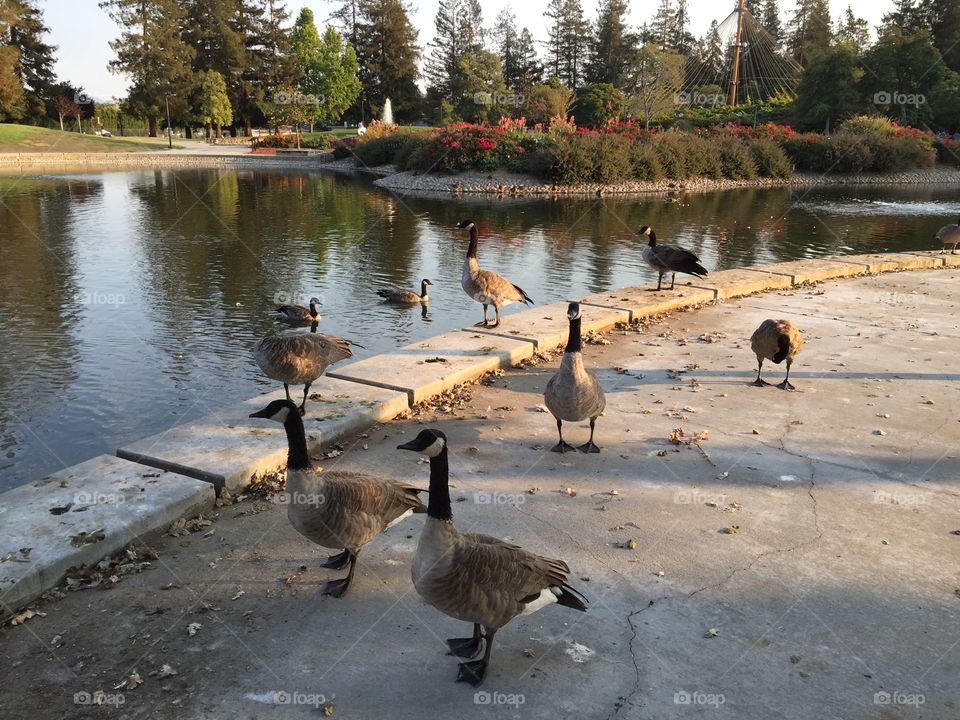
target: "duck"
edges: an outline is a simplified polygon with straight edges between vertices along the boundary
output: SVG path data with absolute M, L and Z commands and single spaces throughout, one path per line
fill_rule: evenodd
M 658 274 L 658 283 L 656 291 L 661 291 L 662 277 L 668 272 L 672 272 L 672 278 L 670 290 L 674 289 L 676 272 L 681 272 L 703 278 L 709 272 L 700 264 L 698 256 L 683 248 L 672 246 L 657 245 L 656 234 L 650 226 L 643 226 L 637 231 L 640 236 L 647 236 L 648 244 L 643 248 L 642 255 L 644 259 Z
M 797 328 L 788 320 L 766 319 L 751 336 L 751 347 L 758 360 L 758 370 L 757 377 L 753 384 L 761 387 L 769 384 L 761 379 L 762 362 L 766 359 L 778 364 L 786 360 L 786 376 L 782 383 L 777 385 L 782 389 L 793 391 L 795 387 L 789 382 L 789 372 L 794 358 L 804 347 L 803 337 Z
M 287 400 L 290 400 L 289 385 L 304 385 L 303 401 L 300 407 L 300 414 L 305 415 L 305 405 L 311 384 L 321 376 L 328 366 L 338 361 L 352 357 L 351 342 L 340 337 L 321 333 L 290 332 L 265 337 L 258 341 L 254 348 L 254 357 L 257 364 L 267 377 L 284 383 Z
M 475 223 L 471 220 L 463 220 L 455 227 L 462 230 L 468 230 L 470 239 L 466 258 L 463 267 L 461 285 L 467 295 L 483 305 L 483 321 L 475 325 L 494 329 L 500 325 L 500 308 L 512 302 L 521 302 L 528 305 L 535 304 L 526 292 L 503 276 L 480 268 L 477 257 L 478 232 Z M 488 318 L 488 305 L 493 305 L 495 309 L 495 322 L 490 326 Z
M 384 299 L 387 303 L 396 304 L 408 304 L 425 303 L 429 302 L 429 298 L 426 286 L 434 284 L 428 279 L 425 278 L 421 280 L 421 291 L 419 295 L 415 291 L 392 289 L 382 289 L 377 291 L 378 296 Z
M 945 225 L 936 234 L 936 239 L 940 240 L 942 244 L 941 254 L 945 254 L 947 245 L 952 245 L 952 249 L 950 254 L 955 254 L 957 246 L 960 242 L 960 219 L 958 219 L 958 223 Z
M 280 314 L 284 320 L 292 322 L 305 322 L 316 323 L 320 321 L 321 317 L 316 306 L 321 302 L 315 297 L 311 297 L 309 301 L 309 307 L 294 304 L 290 305 L 281 305 L 276 308 L 275 312 Z
M 605 407 L 605 395 L 597 377 L 584 367 L 582 352 L 581 325 L 581 311 L 579 302 L 570 302 L 568 308 L 569 329 L 567 343 L 560 367 L 547 382 L 544 393 L 545 404 L 556 420 L 560 442 L 550 450 L 561 453 L 576 449 L 586 453 L 599 453 L 600 449 L 593 441 L 596 420 L 602 413 Z M 577 449 L 565 442 L 562 436 L 562 421 L 580 421 L 590 419 L 590 439 Z
M 482 683 L 489 665 L 494 636 L 499 629 L 518 616 L 532 613 L 553 604 L 585 612 L 589 601 L 568 583 L 570 571 L 567 562 L 534 554 L 512 544 L 486 534 L 462 533 L 454 526 L 449 490 L 448 442 L 444 433 L 436 429 L 424 429 L 414 439 L 397 447 L 424 454 L 430 459 L 429 499 L 426 519 L 413 560 L 411 574 L 415 589 L 426 602 L 450 617 L 474 624 L 472 637 L 446 640 L 450 653 L 469 661 L 460 663 L 456 680 L 476 686 Z M 483 646 L 482 658 L 474 661 Z
M 344 549 L 340 553 L 330 556 L 322 567 L 339 571 L 349 564 L 347 577 L 327 582 L 323 594 L 341 598 L 351 584 L 360 550 L 381 533 L 415 513 L 423 513 L 427 510 L 418 497 L 424 490 L 408 483 L 389 481 L 363 473 L 347 471 L 323 471 L 313 467 L 309 457 L 303 421 L 296 405 L 291 400 L 274 400 L 258 412 L 251 413 L 249 417 L 273 420 L 284 425 L 288 444 L 286 479 L 287 515 L 291 524 L 299 534 L 316 544 L 329 549 Z

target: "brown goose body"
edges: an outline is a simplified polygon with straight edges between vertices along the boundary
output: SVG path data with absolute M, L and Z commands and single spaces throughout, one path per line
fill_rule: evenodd
M 697 277 L 704 277 L 709 273 L 700 263 L 697 255 L 686 249 L 674 246 L 658 245 L 655 232 L 648 226 L 644 226 L 637 232 L 648 238 L 648 243 L 642 250 L 643 259 L 658 273 L 658 282 L 657 291 L 661 289 L 663 275 L 668 272 L 672 273 L 671 290 L 675 285 L 675 276 L 677 272 L 693 275 Z
M 280 305 L 275 310 L 283 319 L 289 322 L 297 323 L 302 322 L 315 323 L 320 321 L 321 317 L 316 307 L 319 302 L 318 298 L 310 298 L 309 307 L 294 304 L 288 305 Z
M 429 302 L 429 296 L 427 290 L 427 285 L 432 285 L 431 281 L 424 278 L 421 282 L 421 293 L 418 295 L 415 291 L 392 289 L 381 289 L 376 293 L 388 303 L 395 304 L 410 304 L 425 303 Z
M 289 400 L 289 385 L 305 385 L 303 403 L 300 411 L 303 412 L 310 385 L 321 376 L 329 365 L 352 356 L 352 352 L 349 341 L 337 336 L 302 332 L 290 332 L 261 338 L 254 347 L 254 357 L 257 364 L 267 377 L 283 383 Z
M 341 553 L 330 557 L 322 567 L 341 569 L 349 564 L 348 577 L 327 583 L 325 593 L 338 597 L 344 595 L 353 577 L 357 556 L 362 548 L 386 529 L 414 513 L 426 510 L 417 495 L 423 490 L 406 483 L 390 481 L 363 473 L 344 471 L 321 472 L 310 463 L 303 422 L 296 405 L 288 400 L 276 400 L 250 417 L 270 419 L 284 424 L 288 445 L 288 452 L 285 494 L 288 519 L 296 531 L 315 544 L 332 549 L 343 549 Z
M 495 633 L 513 618 L 556 604 L 582 611 L 587 609 L 583 596 L 567 584 L 569 569 L 565 562 L 531 553 L 489 535 L 459 532 L 453 522 L 449 491 L 449 460 L 445 435 L 437 430 L 425 429 L 413 440 L 398 447 L 423 453 L 430 458 L 430 497 L 425 524 L 418 543 L 411 569 L 413 584 L 419 595 L 429 604 L 450 616 L 473 624 L 473 637 L 447 640 L 448 646 L 454 654 L 464 658 L 476 658 L 483 651 L 482 659 L 461 663 L 457 679 L 477 685 L 483 680 L 488 664 Z
M 945 225 L 936 234 L 936 239 L 940 240 L 942 244 L 941 254 L 944 254 L 948 245 L 952 246 L 951 254 L 955 254 L 957 246 L 960 242 L 960 219 L 958 219 L 958 223 Z
M 513 302 L 528 304 L 535 303 L 524 290 L 497 273 L 480 268 L 477 257 L 478 233 L 474 221 L 464 220 L 456 227 L 469 230 L 470 241 L 462 272 L 461 285 L 466 294 L 483 305 L 484 319 L 478 325 L 489 326 L 487 315 L 488 306 L 493 305 L 495 312 L 495 321 L 492 327 L 497 327 L 500 322 L 500 308 Z
M 787 370 L 785 379 L 779 386 L 788 390 L 796 389 L 788 381 L 790 368 L 795 357 L 804 347 L 803 337 L 797 328 L 788 320 L 781 320 L 768 319 L 763 322 L 751 336 L 751 348 L 755 353 L 758 360 L 758 374 L 754 384 L 759 385 L 768 384 L 760 379 L 760 372 L 764 360 L 769 360 L 777 364 L 786 361 Z

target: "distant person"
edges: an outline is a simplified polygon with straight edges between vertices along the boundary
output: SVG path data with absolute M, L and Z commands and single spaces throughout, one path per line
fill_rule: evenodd
M 366 133 L 366 128 L 362 120 L 360 122 L 357 127 L 357 133 L 360 137 Z

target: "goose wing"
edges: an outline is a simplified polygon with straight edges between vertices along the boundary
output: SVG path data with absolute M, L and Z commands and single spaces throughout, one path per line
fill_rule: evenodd
M 291 319 L 295 319 L 312 318 L 309 309 L 305 307 L 297 305 L 282 305 L 277 307 L 275 311 Z
M 520 287 L 512 283 L 503 276 L 488 270 L 479 269 L 472 273 L 472 278 L 480 294 L 498 302 L 506 300 L 530 304 L 534 302 Z
M 256 344 L 254 354 L 259 367 L 270 377 L 285 382 L 296 384 L 316 380 L 330 364 L 351 357 L 352 353 L 349 341 L 336 336 L 311 333 L 290 333 L 265 337 Z
M 406 290 L 390 289 L 392 290 L 378 290 L 377 294 L 389 302 L 402 303 L 415 303 L 421 300 L 420 295 L 412 291 Z
M 692 252 L 686 249 L 674 246 L 662 246 L 658 245 L 652 249 L 657 259 L 661 263 L 671 271 L 697 275 L 707 275 L 707 270 L 700 265 L 698 256 Z
M 394 521 L 411 512 L 426 512 L 418 496 L 423 490 L 410 484 L 388 481 L 361 473 L 341 471 L 322 472 L 323 484 L 322 488 L 323 502 L 328 511 L 325 520 L 330 530 L 343 540 L 344 547 L 357 547 L 368 542 Z

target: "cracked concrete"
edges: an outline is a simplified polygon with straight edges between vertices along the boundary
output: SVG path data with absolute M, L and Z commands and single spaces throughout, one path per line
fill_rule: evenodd
M 216 523 L 190 535 L 152 540 L 159 558 L 147 572 L 123 577 L 111 590 L 91 589 L 35 608 L 47 614 L 0 631 L 6 680 L 0 687 L 0 706 L 9 717 L 251 718 L 317 718 L 323 700 L 338 718 L 490 717 L 531 718 L 844 718 L 960 718 L 960 639 L 960 474 L 959 269 L 941 269 L 852 278 L 747 297 L 667 317 L 642 329 L 610 332 L 611 345 L 585 345 L 586 364 L 597 372 L 607 392 L 607 410 L 596 426 L 600 455 L 550 454 L 556 430 L 539 394 L 559 361 L 511 371 L 469 388 L 470 399 L 375 428 L 322 466 L 362 469 L 427 484 L 427 466 L 393 448 L 426 424 L 444 429 L 451 441 L 455 521 L 461 529 L 488 532 L 571 564 L 571 582 L 592 600 L 586 615 L 555 606 L 513 622 L 498 633 L 484 695 L 454 681 L 456 660 L 445 655 L 443 639 L 463 633 L 464 626 L 420 602 L 408 576 L 421 520 L 409 519 L 364 549 L 353 588 L 342 601 L 320 596 L 322 583 L 336 574 L 318 567 L 327 552 L 308 545 L 287 525 L 284 505 L 255 497 L 216 510 Z M 757 368 L 748 336 L 767 317 L 791 317 L 806 335 L 806 346 L 790 373 L 798 392 L 750 386 Z M 697 445 L 672 444 L 667 437 L 676 430 L 708 433 Z M 100 689 L 117 708 L 75 704 Z M 568 441 L 586 440 L 586 423 L 565 426 Z M 764 377 L 779 382 L 784 369 L 765 363 Z M 136 670 L 143 684 L 113 689 Z

